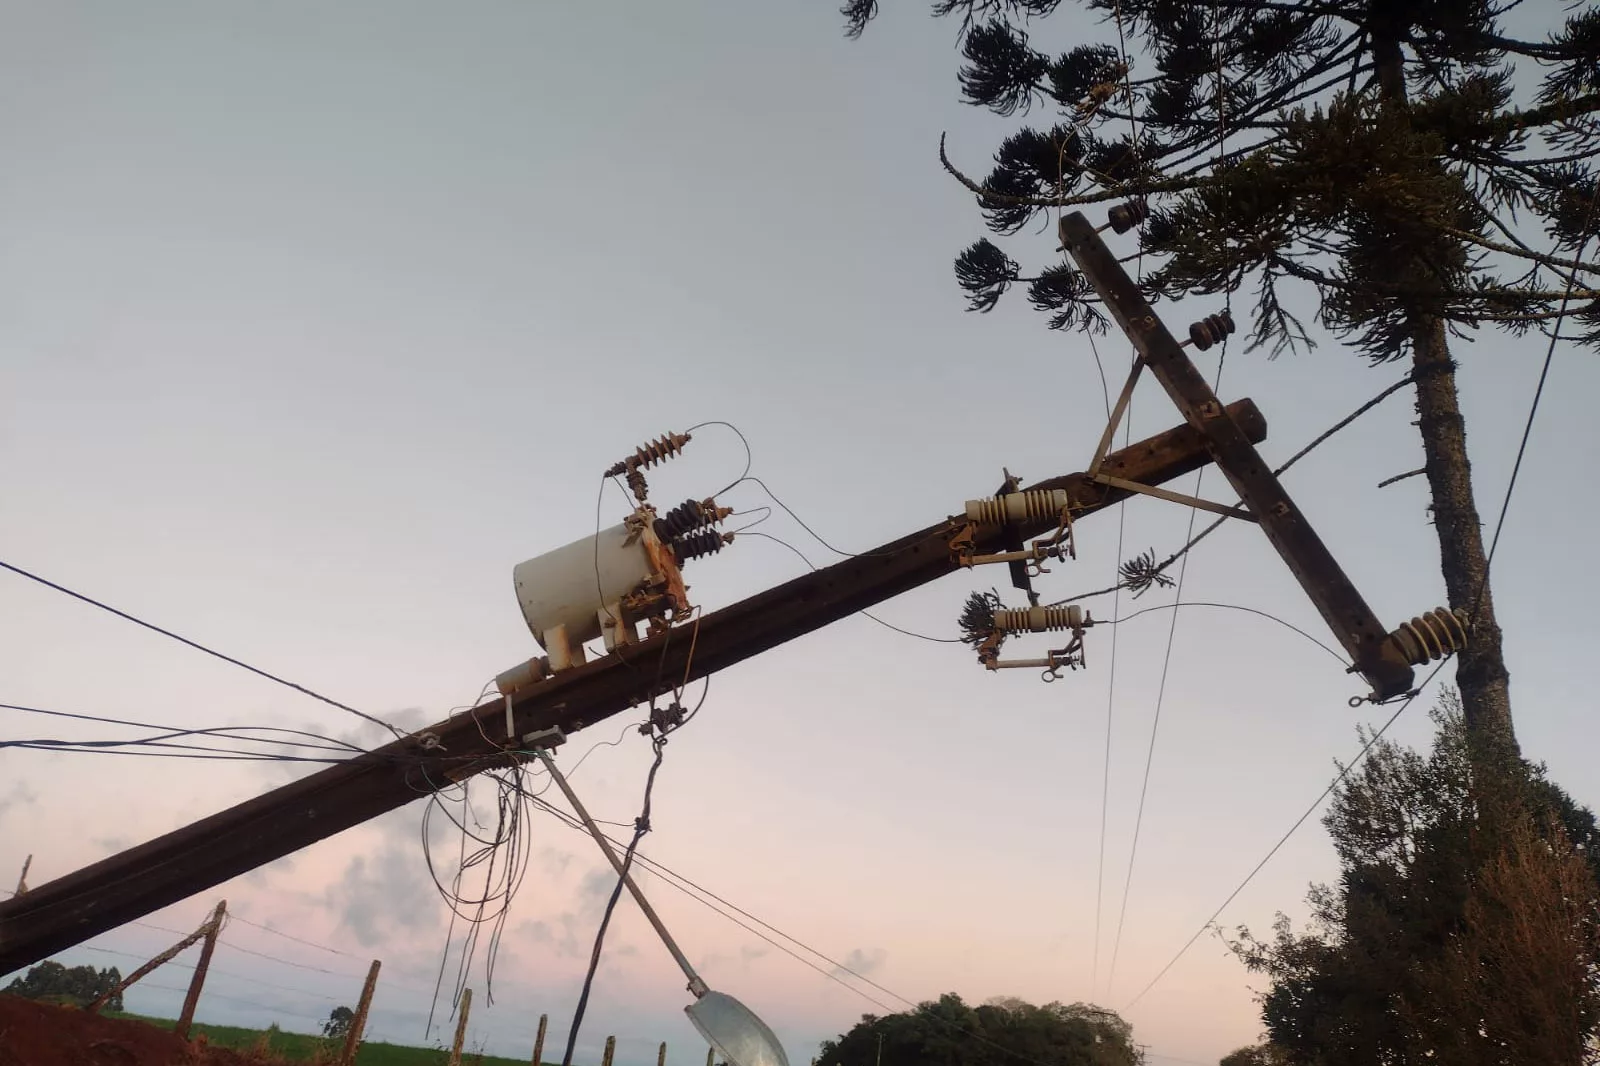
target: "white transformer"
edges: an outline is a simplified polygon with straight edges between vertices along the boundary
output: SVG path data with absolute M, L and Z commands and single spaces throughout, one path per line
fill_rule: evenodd
M 687 611 L 688 605 L 678 561 L 672 545 L 663 544 L 649 522 L 633 519 L 514 566 L 513 579 L 520 607 L 532 635 L 548 655 L 548 670 L 559 671 L 584 662 L 583 644 L 601 637 L 607 650 L 637 640 L 635 625 L 642 619 L 661 616 L 668 611 Z M 536 680 L 531 664 L 524 680 Z

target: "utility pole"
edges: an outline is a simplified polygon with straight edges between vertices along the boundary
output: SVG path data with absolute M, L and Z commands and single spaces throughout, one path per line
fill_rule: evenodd
M 1190 341 L 1179 344 L 1084 213 L 1074 211 L 1060 220 L 1060 241 L 1135 347 L 1139 356 L 1101 443 L 1103 451 L 1142 371 L 1149 369 L 1189 424 L 1205 435 L 1212 457 L 1241 499 L 1243 513 L 1166 492 L 1129 485 L 1092 467 L 1089 473 L 1110 484 L 1227 513 L 1258 523 L 1355 664 L 1373 687 L 1372 700 L 1380 703 L 1406 694 L 1412 686 L 1414 666 L 1428 660 L 1407 646 L 1403 632 L 1394 634 L 1382 625 L 1244 432 L 1220 402 L 1185 350 L 1186 343 L 1204 349 L 1234 330 L 1231 320 L 1219 315 L 1191 326 Z M 1451 640 L 1465 641 L 1465 630 L 1455 616 L 1442 611 L 1441 630 Z M 1120 220 L 1113 210 L 1112 228 L 1131 218 L 1134 225 L 1145 212 L 1143 205 L 1124 205 Z
M 463 990 L 459 1005 L 458 1021 L 448 1062 L 448 1066 L 460 1066 L 462 1053 L 466 1032 L 472 997 L 472 990 L 468 988 Z
M 602 656 L 452 718 L 31 889 L 26 896 L 0 902 L 0 973 L 21 969 L 57 952 L 491 768 L 502 768 L 523 749 L 522 739 L 555 728 L 569 735 L 688 682 L 692 682 L 962 568 L 950 541 L 967 533 L 975 553 L 1003 551 L 1012 535 L 1039 536 L 1057 527 L 1057 515 L 1025 517 L 1007 526 L 977 525 L 956 516 L 703 616 L 692 642 L 671 630 L 631 644 L 627 656 Z M 1208 437 L 1186 424 L 1106 455 L 1097 465 L 1097 478 L 1081 472 L 1028 485 L 1025 492 L 1065 493 L 1076 522 L 1134 495 L 1129 486 L 1156 486 L 1197 470 L 1209 462 Z M 1251 443 L 1265 439 L 1266 422 L 1253 403 L 1244 399 L 1225 408 L 1230 423 Z M 633 663 L 642 656 L 657 665 L 642 672 Z
M 182 1039 L 187 1039 L 201 992 L 220 931 L 226 915 L 226 900 L 220 900 L 217 905 L 207 926 L 200 954 L 179 1017 L 173 1032 Z
M 531 1066 L 542 1066 L 542 1054 L 546 1037 L 548 1018 L 548 1014 L 541 1014 L 538 1025 L 531 1062 Z
M 381 960 L 373 960 L 369 969 L 353 1019 L 352 1019 L 340 1060 L 342 1066 L 353 1066 L 361 1041 L 381 964 Z

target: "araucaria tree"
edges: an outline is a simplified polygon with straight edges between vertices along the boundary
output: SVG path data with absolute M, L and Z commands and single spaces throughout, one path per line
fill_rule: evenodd
M 1126 198 L 1146 199 L 1152 214 L 1140 233 L 1144 283 L 1153 297 L 1250 291 L 1254 298 L 1252 341 L 1278 350 L 1312 343 L 1292 308 L 1312 307 L 1316 322 L 1375 363 L 1410 361 L 1426 472 L 1449 604 L 1471 616 L 1471 638 L 1456 675 L 1472 734 L 1514 752 L 1509 691 L 1450 345 L 1483 326 L 1520 334 L 1559 330 L 1591 346 L 1600 341 L 1595 168 L 1589 161 L 1600 146 L 1600 12 L 1576 8 L 1553 30 L 1521 37 L 1507 27 L 1515 18 L 1538 18 L 1517 0 L 1085 0 L 1081 7 L 1116 31 L 1108 43 L 1079 43 L 1053 55 L 1035 48 L 1029 35 L 1063 28 L 1070 15 L 1060 0 L 936 0 L 934 12 L 962 20 L 961 95 L 1005 118 L 1050 114 L 1002 139 L 988 177 L 973 181 L 946 157 L 946 166 L 972 189 L 989 229 L 999 237 L 1019 234 L 1031 260 L 1049 246 L 1028 226 L 1046 211 Z M 988 311 L 1015 285 L 1056 329 L 1106 328 L 1091 289 L 1069 264 L 1057 260 L 1026 276 L 1015 258 L 986 237 L 958 255 L 955 274 L 975 310 Z M 877 0 L 848 0 L 842 9 L 851 36 L 877 15 Z
M 1341 786 L 1325 820 L 1341 865 L 1338 883 L 1312 889 L 1310 927 L 1297 933 L 1281 915 L 1270 938 L 1258 939 L 1242 929 L 1234 947 L 1249 967 L 1270 980 L 1259 1000 L 1274 1059 L 1283 1066 L 1432 1066 L 1519 1066 L 1527 1064 L 1586 1066 L 1600 1060 L 1600 896 L 1595 877 L 1600 841 L 1594 817 L 1544 777 L 1542 768 L 1511 759 L 1515 772 L 1494 775 L 1487 786 L 1477 778 L 1458 704 L 1448 697 L 1434 713 L 1439 730 L 1426 756 L 1380 740 L 1365 763 Z

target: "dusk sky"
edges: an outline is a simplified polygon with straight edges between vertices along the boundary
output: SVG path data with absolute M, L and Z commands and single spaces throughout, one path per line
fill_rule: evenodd
M 707 0 L 662 3 L 5 3 L 0 71 L 0 557 L 412 730 L 472 703 L 492 676 L 538 652 L 516 607 L 512 565 L 593 532 L 601 471 L 648 438 L 709 420 L 734 422 L 749 440 L 755 473 L 833 547 L 858 552 L 935 522 L 998 485 L 1002 466 L 1035 480 L 1085 468 L 1104 426 L 1104 395 L 1088 340 L 1050 332 L 1020 298 L 985 316 L 965 312 L 950 260 L 984 230 L 970 196 L 938 166 L 938 137 L 975 174 L 1012 125 L 958 101 L 956 23 L 929 18 L 926 3 L 891 3 L 861 41 L 845 41 L 835 4 Z M 1361 685 L 1306 638 L 1252 614 L 1196 607 L 1178 613 L 1131 888 L 1118 921 L 1172 612 L 1089 632 L 1089 668 L 1045 686 L 1031 670 L 986 674 L 965 646 L 916 640 L 856 616 L 715 676 L 703 712 L 668 745 L 643 853 L 900 996 L 1090 1001 L 1125 1012 L 1153 1066 L 1207 1062 L 1259 1036 L 1253 977 L 1209 934 L 1135 999 L 1360 747 L 1355 730 L 1388 712 L 1346 706 Z M 128 972 L 226 899 L 240 920 L 223 934 L 201 1019 L 308 1029 L 356 996 L 369 959 L 385 963 L 369 1038 L 420 1044 L 449 1039 L 446 1023 L 424 1030 L 449 918 L 423 860 L 420 801 L 59 956 Z M 1600 368 L 1591 352 L 1559 348 L 1493 571 L 1521 743 L 1583 804 L 1600 805 L 1593 701 L 1577 670 L 1600 638 L 1591 547 Z M 0 703 L 186 726 L 279 725 L 377 744 L 377 728 L 13 575 L 0 572 Z M 0 752 L 0 886 L 32 855 L 32 886 L 286 782 L 307 768 L 12 750 Z M 1297 465 L 1286 483 L 1378 615 L 1390 626 L 1445 602 L 1423 478 L 1376 486 L 1423 461 L 1404 391 Z M 493 1052 L 525 1057 L 544 1012 L 557 1062 L 611 874 L 592 842 L 538 813 L 529 866 L 496 959 L 491 1006 L 479 950 L 472 1037 Z M 861 1016 L 906 1004 L 811 957 L 819 973 L 649 875 L 641 883 L 712 986 L 741 997 L 780 1033 L 796 1066 Z M 617 1034 L 620 1066 L 703 1063 L 681 976 L 630 900 L 622 901 L 582 1032 L 580 1062 Z M 1255 399 L 1270 424 L 1263 454 L 1275 464 L 1403 374 L 1324 337 L 1315 351 L 1276 358 L 1230 344 L 1220 393 Z M 1484 332 L 1456 343 L 1481 511 L 1495 522 L 1546 345 Z M 1228 525 L 1190 556 L 1182 597 L 1268 611 L 1332 644 L 1331 635 L 1258 529 Z M 572 736 L 566 766 L 603 740 L 572 781 L 598 818 L 631 822 L 651 756 L 634 711 Z M 1226 928 L 1303 917 L 1306 886 L 1337 872 L 1325 833 L 1313 817 L 1220 915 Z M 750 536 L 689 570 L 693 600 L 711 611 L 804 571 L 806 565 L 775 541 Z M 737 477 L 746 457 L 734 433 L 711 425 L 650 482 L 659 501 L 709 493 Z M 954 575 L 874 612 L 900 627 L 948 638 L 967 592 L 1008 583 L 1002 568 Z M 1110 511 L 1078 525 L 1079 555 L 1040 582 L 1050 599 L 1113 582 L 1120 520 Z M 1122 556 L 1181 545 L 1190 511 L 1148 498 L 1126 505 Z M 0 710 L 4 737 L 104 738 L 112 728 Z M 128 995 L 129 1010 L 173 1016 L 189 972 L 163 969 Z M 1111 32 L 1067 5 L 1035 37 L 1046 49 Z M 1182 421 L 1148 382 L 1130 414 L 1136 440 Z M 821 563 L 838 559 L 782 511 L 759 527 Z M 1391 735 L 1425 745 L 1435 688 L 1402 715 Z M 1024 263 L 1047 263 L 1057 242 L 1048 227 L 1007 244 Z M 1161 309 L 1174 332 L 1222 305 L 1195 297 Z M 1116 334 L 1096 342 L 1110 378 L 1122 379 L 1130 350 Z M 1108 705 L 1111 734 L 1104 871 L 1099 856 Z M 749 482 L 723 500 L 744 510 L 771 503 Z M 1120 602 L 1121 613 L 1175 601 L 1167 589 Z M 601 520 L 620 522 L 626 501 L 609 489 Z

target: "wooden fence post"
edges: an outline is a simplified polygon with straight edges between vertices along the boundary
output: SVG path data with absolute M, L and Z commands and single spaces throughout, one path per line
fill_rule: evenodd
M 460 1066 L 462 1050 L 467 1026 L 472 996 L 471 988 L 463 989 L 459 1007 L 459 1016 L 452 1049 L 449 1060 L 449 1066 Z
M 664 1041 L 660 1045 L 658 1053 L 658 1066 L 665 1066 L 667 1045 Z
M 206 930 L 200 956 L 190 982 L 179 1018 L 173 1030 L 181 1039 L 187 1039 L 199 998 L 220 931 L 226 915 L 226 899 L 218 903 Z
M 548 1018 L 548 1014 L 541 1014 L 537 1030 L 532 1059 L 532 1066 L 542 1066 L 542 1054 L 546 1036 Z
M 602 1066 L 613 1066 L 613 1062 L 616 1039 L 614 1035 L 607 1037 L 605 1045 Z
M 362 1037 L 381 964 L 381 960 L 373 960 L 363 987 L 358 1005 L 346 1036 L 345 1044 L 339 1061 L 344 1066 L 353 1066 Z

